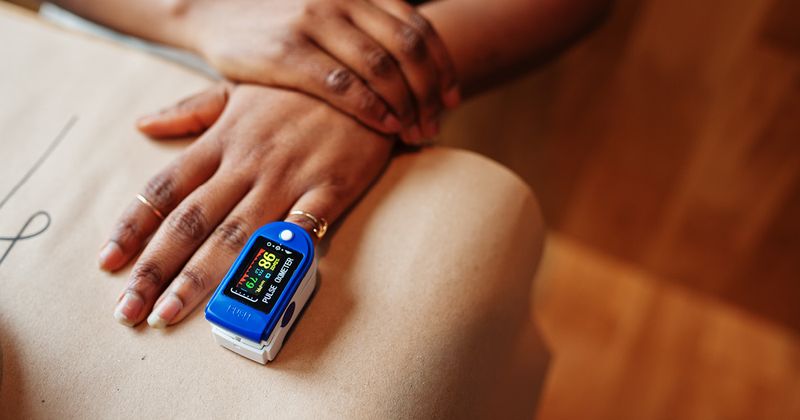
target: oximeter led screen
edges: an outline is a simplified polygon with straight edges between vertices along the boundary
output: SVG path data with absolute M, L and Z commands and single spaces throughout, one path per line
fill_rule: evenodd
M 253 244 L 242 264 L 236 270 L 224 291 L 224 294 L 265 313 L 269 313 L 275 305 L 303 257 L 300 253 L 266 238 L 260 236 Z

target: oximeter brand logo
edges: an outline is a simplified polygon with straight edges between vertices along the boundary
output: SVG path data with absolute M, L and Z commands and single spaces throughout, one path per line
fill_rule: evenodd
M 226 312 L 244 321 L 248 321 L 251 317 L 251 313 L 248 312 L 236 307 L 232 305 L 228 305 Z

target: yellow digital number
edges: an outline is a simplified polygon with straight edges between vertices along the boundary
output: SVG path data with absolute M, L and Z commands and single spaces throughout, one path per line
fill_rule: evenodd
M 259 261 L 258 265 L 263 268 L 270 268 L 270 262 L 274 261 L 276 259 L 276 255 L 274 254 L 265 252 L 261 259 Z

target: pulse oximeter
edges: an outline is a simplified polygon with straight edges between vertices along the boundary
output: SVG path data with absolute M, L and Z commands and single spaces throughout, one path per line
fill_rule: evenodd
M 281 348 L 286 335 L 309 298 L 316 285 L 316 262 L 313 242 L 309 234 L 297 225 L 289 222 L 274 222 L 259 228 L 250 238 L 240 254 L 212 296 L 205 309 L 205 317 L 212 325 L 212 335 L 218 344 L 243 356 L 263 364 L 274 359 Z

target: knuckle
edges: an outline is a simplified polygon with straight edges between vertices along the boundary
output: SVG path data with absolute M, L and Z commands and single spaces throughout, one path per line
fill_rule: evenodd
M 365 57 L 366 65 L 371 74 L 380 77 L 386 77 L 391 73 L 392 65 L 392 58 L 385 50 L 378 48 L 372 48 L 372 47 L 366 50 Z
M 249 236 L 250 225 L 239 217 L 234 217 L 222 224 L 215 230 L 220 243 L 234 253 L 239 251 L 243 248 L 247 241 Z
M 323 188 L 326 194 L 336 193 L 333 195 L 338 195 L 339 192 L 348 190 L 352 188 L 354 174 L 338 172 L 327 174 L 322 180 L 320 184 L 320 188 Z
M 351 200 L 354 194 L 356 182 L 352 177 L 344 174 L 332 174 L 325 177 L 323 181 L 319 185 L 320 191 L 325 199 L 328 203 L 345 202 Z
M 328 89 L 337 94 L 341 94 L 346 92 L 354 82 L 355 78 L 352 72 L 344 68 L 336 68 L 328 73 L 325 79 L 325 84 Z
M 267 69 L 274 69 L 277 64 L 288 60 L 292 54 L 296 52 L 302 45 L 301 36 L 294 34 L 287 34 L 271 42 L 266 45 L 257 56 L 261 66 Z M 301 28 L 297 27 L 294 32 L 302 32 Z
M 412 26 L 403 24 L 400 28 L 397 35 L 400 50 L 407 56 L 414 60 L 418 61 L 424 58 L 426 54 L 426 49 L 423 36 Z
M 426 38 L 434 35 L 434 30 L 432 26 L 429 21 L 420 14 L 416 12 L 412 12 L 409 17 L 410 24 Z
M 133 270 L 133 279 L 129 284 L 127 289 L 136 291 L 144 289 L 159 289 L 163 283 L 163 272 L 158 264 L 152 261 L 141 261 Z
M 302 17 L 315 17 L 319 15 L 323 6 L 319 1 L 308 1 L 303 5 L 302 10 Z
M 307 1 L 302 7 L 300 15 L 300 20 L 307 22 L 313 22 L 322 17 L 329 16 L 335 13 L 341 6 L 340 1 L 330 0 L 313 0 L 311 1 Z
M 124 247 L 124 245 L 136 239 L 139 232 L 139 225 L 134 219 L 126 218 L 120 221 L 117 225 L 112 236 L 112 240 Z
M 150 179 L 145 187 L 145 197 L 157 208 L 163 212 L 173 206 L 176 194 L 176 187 L 177 183 L 173 171 L 163 172 Z
M 300 22 L 308 20 L 312 20 L 316 18 L 319 14 L 319 4 L 314 1 L 307 1 L 300 10 L 300 12 L 295 20 L 295 21 Z
M 179 289 L 185 287 L 194 292 L 200 293 L 205 292 L 210 284 L 209 276 L 204 270 L 196 266 L 184 268 L 178 280 Z
M 178 210 L 170 219 L 170 226 L 177 236 L 192 243 L 199 241 L 204 237 L 207 230 L 208 223 L 205 211 L 202 206 L 193 203 Z

